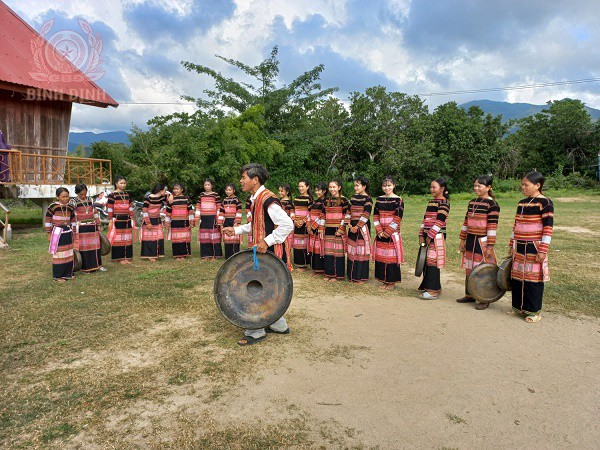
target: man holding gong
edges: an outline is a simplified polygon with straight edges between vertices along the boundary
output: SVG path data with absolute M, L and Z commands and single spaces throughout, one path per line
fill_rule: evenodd
M 263 185 L 269 177 L 268 171 L 262 165 L 255 163 L 251 163 L 242 167 L 240 180 L 242 191 L 250 193 L 252 219 L 251 223 L 233 227 L 225 227 L 222 231 L 229 236 L 249 233 L 251 231 L 258 253 L 264 253 L 270 251 L 283 260 L 291 271 L 291 257 L 289 245 L 286 239 L 294 228 L 293 222 L 283 209 L 277 197 Z M 245 330 L 245 335 L 237 344 L 243 346 L 252 345 L 266 339 L 266 333 L 271 332 L 281 334 L 289 334 L 290 330 L 284 317 L 282 317 L 267 328 Z

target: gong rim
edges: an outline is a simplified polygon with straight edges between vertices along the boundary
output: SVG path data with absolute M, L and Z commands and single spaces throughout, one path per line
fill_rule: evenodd
M 427 251 L 426 252 L 427 247 L 427 243 L 421 243 L 419 247 L 416 264 L 415 269 L 415 276 L 419 277 L 423 273 L 426 261 Z
M 497 277 L 497 283 L 500 289 L 507 291 L 512 291 L 512 279 L 511 275 L 513 259 L 512 257 L 507 257 L 499 266 Z
M 500 288 L 497 283 L 497 274 L 498 268 L 497 264 L 485 263 L 480 264 L 472 270 L 467 280 L 467 285 L 469 293 L 476 300 L 481 303 L 492 303 L 503 297 L 506 291 Z
M 108 255 L 111 251 L 111 245 L 108 239 L 105 235 L 100 232 L 98 232 L 101 246 L 101 255 L 104 256 Z
M 73 271 L 76 272 L 82 269 L 82 258 L 80 252 L 76 249 L 74 249 L 73 252 L 74 262 L 73 267 Z
M 259 264 L 259 271 L 253 271 L 253 250 L 249 249 L 238 252 L 228 258 L 218 271 L 214 281 L 214 298 L 216 306 L 226 320 L 236 326 L 246 329 L 253 329 L 264 328 L 274 323 L 282 317 L 289 307 L 293 293 L 293 282 L 291 274 L 284 262 L 271 252 L 257 253 Z

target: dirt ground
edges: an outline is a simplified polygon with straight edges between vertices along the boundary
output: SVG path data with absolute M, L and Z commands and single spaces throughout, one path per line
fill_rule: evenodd
M 292 351 L 282 359 L 256 369 L 255 375 L 222 398 L 215 412 L 225 420 L 246 421 L 258 418 L 275 420 L 292 407 L 305 412 L 317 421 L 329 424 L 333 435 L 344 435 L 342 441 L 320 431 L 323 445 L 393 448 L 600 448 L 600 321 L 592 318 L 573 318 L 547 313 L 538 324 L 526 324 L 521 317 L 509 316 L 510 296 L 505 297 L 484 311 L 476 311 L 473 304 L 457 304 L 454 300 L 462 295 L 462 280 L 444 275 L 444 293 L 439 301 L 420 301 L 407 289 L 417 289 L 417 279 L 405 269 L 403 289 L 381 294 L 379 290 L 360 289 L 360 295 L 350 297 L 343 294 L 325 298 L 318 295 L 318 282 L 303 274 L 295 277 L 295 296 L 290 313 L 301 312 L 297 321 L 289 321 L 293 332 L 288 336 L 271 336 L 260 346 L 282 345 L 307 333 L 313 335 L 307 353 Z

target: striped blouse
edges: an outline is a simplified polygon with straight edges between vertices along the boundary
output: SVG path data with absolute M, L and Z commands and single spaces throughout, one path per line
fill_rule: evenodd
M 467 240 L 467 234 L 487 237 L 487 245 L 491 246 L 495 245 L 497 232 L 498 223 L 500 208 L 497 202 L 493 199 L 474 198 L 469 202 L 466 215 L 461 229 L 460 236 L 460 240 Z
M 510 247 L 512 248 L 515 241 L 540 243 L 536 246 L 539 253 L 547 253 L 550 245 L 553 231 L 554 207 L 552 202 L 549 198 L 530 197 L 521 200 L 518 205 L 513 230 L 510 241 Z
M 450 207 L 449 201 L 445 198 L 439 199 L 434 198 L 429 200 L 419 234 L 432 239 L 439 233 L 446 234 L 446 224 L 449 213 Z

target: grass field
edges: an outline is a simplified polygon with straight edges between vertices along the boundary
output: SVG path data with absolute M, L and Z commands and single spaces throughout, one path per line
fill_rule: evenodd
M 239 382 L 251 368 L 282 356 L 273 347 L 238 349 L 235 343 L 241 332 L 222 319 L 214 306 L 212 296 L 213 278 L 221 262 L 200 262 L 197 255 L 186 262 L 176 262 L 169 257 L 169 244 L 166 259 L 154 264 L 140 260 L 136 244 L 134 264 L 128 268 L 107 262 L 108 272 L 77 276 L 75 280 L 63 284 L 52 282 L 47 240 L 41 228 L 23 226 L 34 222 L 40 210 L 14 210 L 10 217 L 16 224 L 10 251 L 0 251 L 0 312 L 0 383 L 0 446 L 9 448 L 74 447 L 91 442 L 100 447 L 128 448 L 137 430 L 109 426 L 113 417 L 139 417 L 145 415 L 138 405 L 160 404 L 169 395 L 176 393 L 198 396 L 207 408 L 202 418 L 179 413 L 165 422 L 151 422 L 145 435 L 138 439 L 153 442 L 152 448 L 242 447 L 259 449 L 289 445 L 304 447 L 320 444 L 309 432 L 309 419 L 251 425 L 224 424 L 210 412 L 221 396 Z M 551 282 L 547 286 L 544 310 L 571 315 L 600 316 L 598 269 L 600 265 L 600 196 L 569 192 L 549 192 L 555 204 L 555 228 L 550 257 Z M 412 266 L 417 247 L 417 232 L 428 197 L 406 197 L 405 219 L 402 226 L 408 266 Z M 449 270 L 459 274 L 458 234 L 470 194 L 452 197 L 448 240 Z M 518 196 L 504 193 L 498 200 L 501 206 L 497 251 L 499 259 L 505 255 Z M 318 293 L 326 298 L 328 289 L 356 289 L 350 286 L 319 286 Z M 307 342 L 296 342 L 298 351 L 306 351 Z M 339 349 L 339 355 L 344 356 L 350 349 Z M 91 357 L 101 364 L 89 364 Z M 329 432 L 322 428 L 321 437 Z

